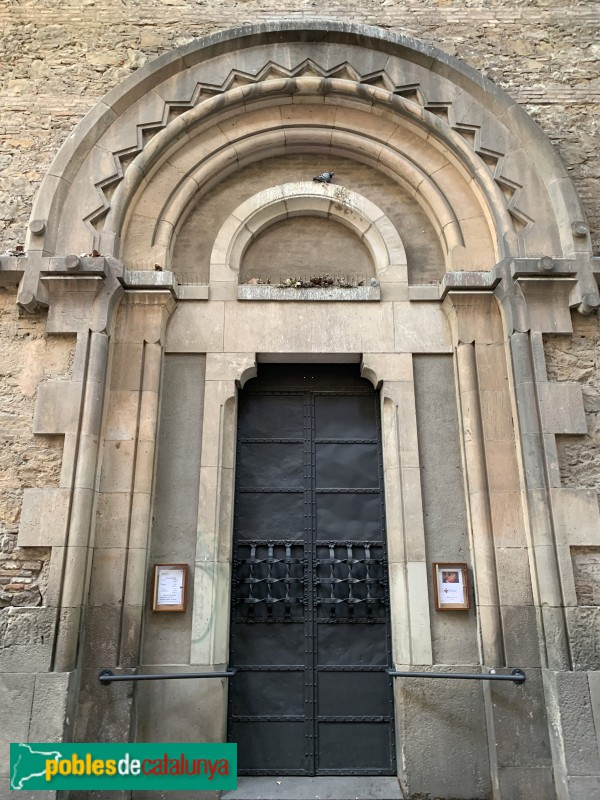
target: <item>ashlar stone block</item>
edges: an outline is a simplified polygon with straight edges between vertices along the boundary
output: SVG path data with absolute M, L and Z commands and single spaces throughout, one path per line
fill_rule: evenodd
M 33 422 L 33 433 L 38 434 L 62 434 L 74 432 L 77 430 L 82 392 L 82 384 L 78 382 L 45 381 L 38 386 L 38 393 Z
M 551 434 L 587 434 L 587 425 L 583 401 L 582 389 L 580 383 L 562 382 L 553 383 L 549 382 L 539 384 L 538 389 L 543 432 Z
M 54 488 L 34 489 L 24 489 L 23 502 L 18 537 L 18 547 L 64 546 L 67 533 L 67 518 L 69 502 L 69 493 L 67 489 Z
M 552 707 L 556 703 L 555 710 L 561 721 L 559 734 L 562 740 L 566 764 L 567 776 L 593 776 L 600 777 L 600 763 L 593 716 L 588 678 L 586 672 L 556 672 L 547 674 L 547 680 L 552 689 L 548 704 Z
M 15 673 L 0 674 L 0 707 L 9 713 L 3 713 L 2 732 L 0 738 L 0 763 L 4 766 L 10 764 L 9 749 L 10 742 L 25 742 L 28 737 L 35 682 L 35 675 L 30 673 L 19 674 Z
M 597 494 L 595 490 L 589 489 L 576 489 L 568 487 L 552 488 L 551 493 L 552 508 L 554 519 L 555 534 L 558 543 L 570 546 L 600 546 L 600 517 Z
M 55 608 L 41 608 L 9 608 L 2 611 L 6 615 L 0 643 L 0 672 L 15 673 L 32 671 L 47 672 L 50 668 L 57 613 Z M 10 708 L 10 704 L 2 707 Z
M 72 673 L 57 673 L 39 674 L 35 676 L 35 683 L 30 725 L 28 735 L 28 741 L 52 741 L 59 742 L 63 740 L 69 688 Z

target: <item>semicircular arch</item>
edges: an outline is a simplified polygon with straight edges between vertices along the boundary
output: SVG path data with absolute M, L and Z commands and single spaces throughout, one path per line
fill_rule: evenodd
M 331 218 L 348 228 L 365 244 L 370 254 L 378 281 L 385 284 L 407 284 L 407 262 L 405 249 L 400 236 L 390 219 L 371 201 L 358 193 L 335 185 L 306 182 L 297 182 L 276 186 L 260 192 L 241 203 L 225 221 L 216 236 L 210 259 L 210 283 L 238 283 L 242 259 L 247 249 L 266 229 L 282 220 L 298 216 L 315 216 Z
M 306 20 L 269 23 L 208 36 L 165 55 L 119 85 L 97 104 L 63 145 L 43 182 L 34 205 L 26 249 L 49 253 L 80 252 L 98 244 L 106 255 L 120 255 L 121 237 L 134 214 L 136 198 L 183 146 L 211 126 L 220 126 L 255 109 L 316 103 L 339 109 L 339 126 L 332 125 L 332 142 L 358 132 L 341 124 L 343 115 L 368 110 L 375 121 L 401 123 L 404 129 L 418 130 L 429 147 L 446 157 L 448 168 L 462 171 L 470 192 L 478 196 L 481 212 L 492 235 L 495 256 L 547 254 L 572 258 L 578 253 L 590 253 L 589 236 L 583 231 L 583 212 L 572 183 L 549 140 L 510 97 L 472 69 L 422 42 L 367 26 Z M 378 169 L 393 169 L 388 159 L 399 161 L 383 141 Z M 277 63 L 280 47 L 291 47 L 295 54 L 289 63 Z M 289 143 L 294 137 L 294 124 L 283 125 Z M 414 156 L 419 167 L 419 153 L 404 153 L 405 164 Z M 408 167 L 398 177 L 408 186 Z M 431 181 L 421 181 L 420 200 L 426 189 Z M 433 181 L 440 187 L 444 166 Z M 362 157 L 359 143 L 354 142 L 356 158 Z M 252 51 L 251 68 L 245 54 Z M 156 134 L 148 139 L 146 129 Z M 376 148 L 380 141 L 370 136 Z

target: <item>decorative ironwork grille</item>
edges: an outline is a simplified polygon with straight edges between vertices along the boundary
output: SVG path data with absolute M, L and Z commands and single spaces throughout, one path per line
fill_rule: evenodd
M 326 611 L 333 622 L 337 619 L 371 621 L 375 619 L 386 619 L 388 611 L 388 593 L 386 564 L 381 543 L 366 542 L 358 544 L 349 541 L 343 544 L 330 542 L 326 545 L 317 543 L 317 560 L 315 566 L 315 602 L 320 612 Z
M 305 565 L 303 544 L 287 542 L 279 543 L 271 542 L 249 541 L 238 546 L 233 564 L 234 568 L 233 596 L 234 618 L 236 622 L 252 622 L 258 619 L 269 621 L 280 619 L 290 621 L 294 618 L 304 618 L 305 592 Z

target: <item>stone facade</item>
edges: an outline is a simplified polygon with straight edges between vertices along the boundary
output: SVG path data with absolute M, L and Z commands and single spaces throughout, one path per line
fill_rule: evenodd
M 11 8 L 5 126 L 4 242 L 25 249 L 1 258 L 4 419 L 0 595 L 2 692 L 21 709 L 7 740 L 223 740 L 226 722 L 226 681 L 202 681 L 191 704 L 187 681 L 138 688 L 98 685 L 99 667 L 117 667 L 121 672 L 221 670 L 227 661 L 237 391 L 268 361 L 354 360 L 380 392 L 395 667 L 466 672 L 524 668 L 526 685 L 396 680 L 395 689 L 400 781 L 407 797 L 591 799 L 600 793 L 597 734 L 600 724 L 598 577 L 597 366 L 598 260 L 593 258 L 599 203 L 592 184 L 599 165 L 592 143 L 597 86 L 593 12 L 583 3 L 568 8 L 467 8 L 449 4 L 384 6 L 375 14 L 351 7 L 330 8 L 331 23 L 310 20 L 298 5 L 289 21 L 194 41 L 227 22 L 270 18 L 270 8 L 211 6 L 181 28 L 187 5 L 156 3 L 119 9 L 94 3 L 73 9 L 23 5 Z M 190 564 L 194 601 L 173 623 L 148 611 L 149 569 L 156 560 Z M 475 607 L 463 618 L 439 616 L 432 603 L 431 564 L 438 560 L 465 561 L 473 573 Z M 454 58 L 381 28 L 418 35 L 487 73 L 511 93 L 507 96 Z M 335 286 L 284 287 L 304 263 L 313 266 L 307 276 L 338 276 Z M 462 747 L 452 745 L 452 718 L 466 708 L 473 723 Z M 331 187 L 310 181 L 324 167 L 337 172 Z M 51 165 L 49 161 L 78 118 L 92 108 Z M 447 772 L 431 771 L 432 752 L 454 765 Z M 539 120 L 557 151 L 514 101 Z M 54 701 L 40 712 L 51 681 Z
M 413 0 L 401 4 L 381 2 L 370 6 L 351 0 L 319 9 L 309 0 L 292 3 L 221 2 L 199 3 L 188 0 L 154 0 L 119 6 L 105 0 L 62 4 L 59 10 L 46 0 L 8 4 L 0 12 L 0 21 L 7 34 L 2 48 L 6 82 L 2 104 L 3 184 L 0 216 L 5 246 L 23 244 L 32 198 L 54 155 L 74 126 L 106 92 L 146 63 L 173 48 L 224 28 L 289 16 L 298 20 L 318 15 L 340 21 L 378 25 L 390 31 L 421 38 L 479 70 L 504 89 L 535 118 L 553 142 L 575 182 L 595 238 L 598 234 L 600 213 L 595 185 L 600 169 L 595 141 L 600 95 L 597 73 L 598 52 L 596 9 L 585 0 L 564 4 L 553 1 L 531 5 L 498 2 L 491 6 L 444 0 Z

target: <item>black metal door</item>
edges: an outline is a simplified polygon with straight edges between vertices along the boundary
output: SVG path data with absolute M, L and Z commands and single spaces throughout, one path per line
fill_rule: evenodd
M 384 669 L 391 664 L 388 589 L 380 428 L 377 392 L 358 376 L 357 366 L 310 365 L 296 368 L 264 365 L 239 396 L 231 630 L 231 664 L 238 670 L 229 687 L 229 740 L 238 743 L 239 774 L 322 775 L 395 775 L 395 756 L 392 683 Z

